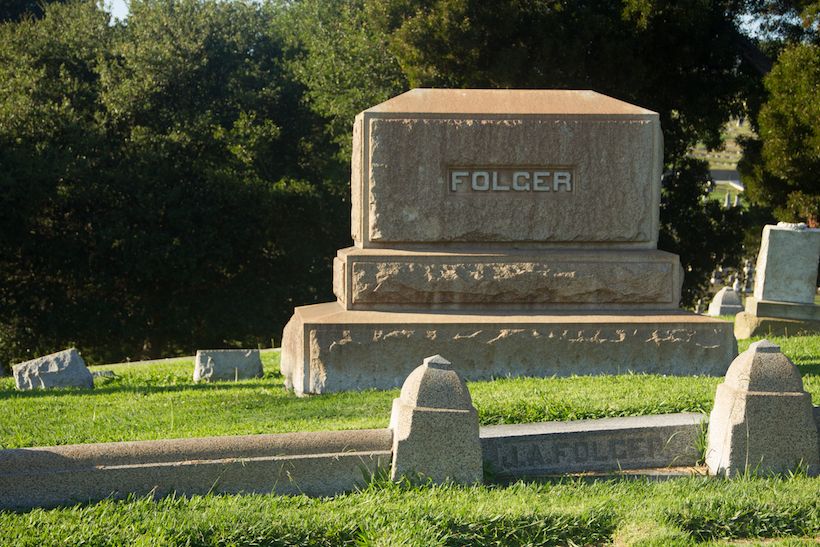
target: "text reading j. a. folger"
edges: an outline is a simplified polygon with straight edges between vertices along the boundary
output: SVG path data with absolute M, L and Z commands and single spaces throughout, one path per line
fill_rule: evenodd
M 573 192 L 575 181 L 573 171 L 567 168 L 557 168 L 545 167 L 543 168 L 453 168 L 448 171 L 449 192 L 456 193 L 523 192 Z

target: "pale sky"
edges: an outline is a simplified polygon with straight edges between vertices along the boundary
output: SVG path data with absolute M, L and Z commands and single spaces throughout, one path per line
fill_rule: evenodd
M 109 6 L 110 11 L 115 18 L 122 19 L 126 17 L 128 13 L 128 9 L 126 5 L 126 0 L 105 0 L 105 4 Z

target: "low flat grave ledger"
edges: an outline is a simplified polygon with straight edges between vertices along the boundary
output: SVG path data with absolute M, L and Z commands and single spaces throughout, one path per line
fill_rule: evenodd
M 677 256 L 657 249 L 662 151 L 662 136 L 657 113 L 591 91 L 415 89 L 358 114 L 354 126 L 351 182 L 353 247 L 340 250 L 334 261 L 333 288 L 338 301 L 297 308 L 283 335 L 282 370 L 288 386 L 300 394 L 398 386 L 424 356 L 434 353 L 457 355 L 467 381 L 511 375 L 556 375 L 638 372 L 722 375 L 737 352 L 730 324 L 680 311 L 679 304 L 683 273 Z

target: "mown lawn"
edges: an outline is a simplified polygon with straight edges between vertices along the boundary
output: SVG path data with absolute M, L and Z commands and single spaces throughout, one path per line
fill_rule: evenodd
M 299 399 L 284 389 L 282 377 L 278 373 L 278 352 L 263 352 L 264 378 L 233 383 L 192 384 L 193 362 L 191 358 L 141 364 L 137 363 L 90 367 L 115 371 L 115 379 L 97 378 L 94 391 L 74 390 L 16 392 L 12 378 L 0 378 L 0 449 L 65 444 L 203 436 L 387 427 L 392 399 L 398 395 L 398 390 L 332 394 Z M 482 424 L 514 423 L 694 411 L 709 412 L 719 377 L 673 377 L 637 375 L 501 379 L 490 382 L 471 382 L 469 386 Z M 820 336 L 774 339 L 801 369 L 807 390 L 820 402 Z M 741 351 L 749 345 L 741 342 Z
M 726 481 L 701 476 L 665 481 L 622 477 L 603 480 L 573 479 L 468 488 L 394 485 L 378 479 L 367 490 L 330 499 L 252 495 L 110 501 L 69 508 L 0 513 L 0 545 L 474 545 L 619 544 L 686 545 L 701 542 L 757 541 L 776 537 L 776 544 L 805 545 L 820 543 L 820 479 L 798 476 L 777 478 L 751 477 Z M 5 448 L 73 443 L 387 426 L 391 402 L 399 391 L 373 391 L 298 398 L 285 391 L 278 370 L 278 353 L 264 352 L 265 378 L 235 383 L 196 385 L 191 383 L 192 359 L 95 367 L 116 371 L 115 379 L 97 379 L 94 391 L 15 392 L 11 378 L 0 378 L 0 446 Z M 615 376 L 499 380 L 469 384 L 482 424 L 529 422 L 686 411 L 709 412 L 719 378 L 627 375 Z M 820 404 L 820 336 L 773 339 L 800 368 L 806 388 Z

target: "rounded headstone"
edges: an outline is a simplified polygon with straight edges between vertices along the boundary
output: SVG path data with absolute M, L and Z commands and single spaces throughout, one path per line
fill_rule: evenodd
M 401 398 L 404 403 L 410 406 L 432 408 L 463 409 L 468 410 L 472 408 L 471 396 L 463 379 L 454 371 L 450 362 L 439 355 L 424 358 L 423 364 L 415 369 L 406 379 L 401 390 Z
M 803 384 L 801 376 L 797 368 L 781 351 L 781 347 L 765 339 L 752 344 L 731 363 L 725 378 L 725 383 L 737 390 L 743 391 L 766 392 L 803 392 Z

